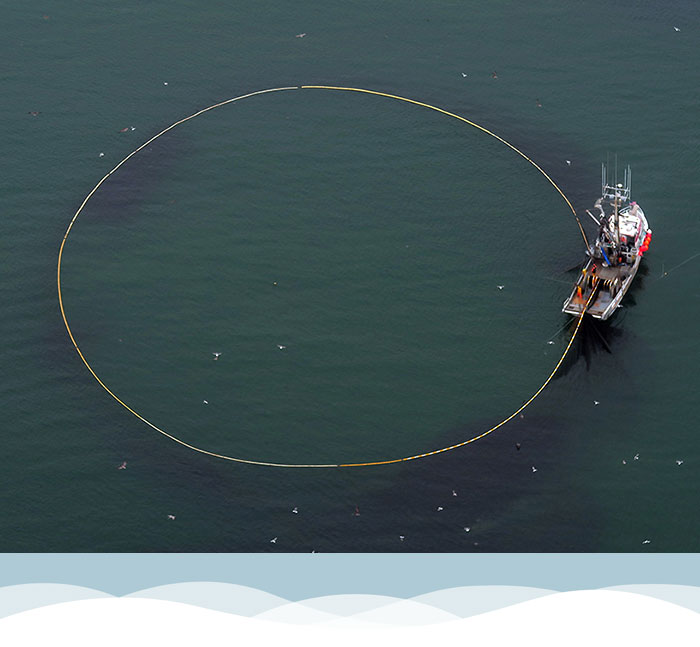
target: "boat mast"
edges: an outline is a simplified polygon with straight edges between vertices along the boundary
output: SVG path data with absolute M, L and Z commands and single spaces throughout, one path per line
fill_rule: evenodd
M 619 195 L 617 190 L 620 185 L 616 186 L 616 190 L 614 202 L 614 229 L 615 247 L 616 257 L 618 252 L 620 244 L 619 229 L 618 199 Z

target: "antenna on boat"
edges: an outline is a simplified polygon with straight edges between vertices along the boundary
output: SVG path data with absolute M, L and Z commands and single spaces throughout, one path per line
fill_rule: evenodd
M 601 195 L 605 195 L 606 179 L 606 165 L 605 163 L 601 163 Z
M 632 192 L 632 167 L 628 164 L 625 170 L 625 175 L 624 194 L 623 199 L 629 200 L 630 196 Z
M 620 246 L 619 221 L 619 210 L 618 212 L 620 192 L 619 191 L 620 186 L 617 182 L 615 187 L 614 208 L 614 233 L 615 253 L 617 257 Z
M 627 170 L 627 178 L 625 184 L 625 186 L 627 190 L 628 199 L 631 199 L 631 167 L 632 166 L 628 165 Z

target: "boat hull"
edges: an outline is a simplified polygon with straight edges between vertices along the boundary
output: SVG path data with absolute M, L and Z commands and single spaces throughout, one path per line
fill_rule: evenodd
M 621 305 L 621 301 L 627 292 L 639 268 L 642 258 L 642 253 L 635 245 L 633 261 L 612 266 L 600 259 L 590 255 L 577 280 L 570 295 L 564 302 L 562 312 L 576 316 L 581 316 L 594 288 L 597 293 L 585 313 L 596 319 L 605 320 L 612 316 Z M 633 217 L 638 218 L 638 229 L 636 238 L 640 246 L 643 237 L 651 233 L 645 216 L 641 208 L 636 207 Z
M 608 279 L 599 278 L 595 283 L 588 282 L 587 277 L 592 276 L 592 270 L 594 263 L 593 259 L 589 259 L 582 271 L 570 295 L 564 302 L 562 312 L 577 316 L 581 315 L 593 289 L 597 289 L 597 294 L 585 313 L 596 319 L 605 320 L 612 316 L 621 303 L 633 280 L 639 268 L 641 257 L 638 256 L 633 265 L 626 267 L 624 274 L 620 273 L 615 277 Z

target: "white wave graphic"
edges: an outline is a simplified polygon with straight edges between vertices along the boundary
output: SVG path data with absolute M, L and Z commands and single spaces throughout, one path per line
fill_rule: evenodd
M 312 599 L 296 603 L 290 603 L 284 606 L 258 615 L 257 619 L 293 624 L 300 624 L 304 625 L 342 623 L 349 620 L 357 622 L 396 626 L 425 625 L 448 622 L 459 618 L 455 615 L 422 603 L 388 597 L 357 594 L 353 595 L 338 595 Z
M 434 606 L 458 617 L 463 618 L 491 611 L 552 594 L 557 592 L 548 589 L 520 586 L 486 585 L 484 586 L 469 586 L 444 589 L 413 597 L 413 600 Z
M 289 600 L 252 587 L 218 582 L 185 582 L 165 585 L 142 590 L 133 593 L 123 597 L 148 598 L 184 603 L 213 610 L 226 612 L 248 617 L 251 617 L 291 603 Z
M 396 625 L 402 624 L 411 625 L 431 624 L 450 621 L 495 610 L 554 593 L 550 590 L 530 587 L 500 586 L 457 587 L 424 594 L 408 599 L 380 595 L 358 594 L 330 595 L 292 601 L 246 586 L 208 582 L 189 582 L 161 586 L 132 593 L 129 597 L 158 599 L 185 603 L 209 609 L 293 624 L 316 624 L 351 617 L 368 622 Z
M 0 588 L 0 618 L 36 608 L 57 604 L 81 600 L 113 597 L 108 594 L 94 589 L 72 585 L 45 583 L 33 583 L 8 586 Z
M 392 627 L 406 627 L 437 626 L 519 607 L 566 594 L 541 588 L 510 586 L 475 586 L 444 589 L 406 599 L 389 596 L 362 594 L 329 595 L 293 601 L 247 586 L 213 582 L 186 582 L 149 588 L 118 598 L 91 588 L 58 584 L 25 584 L 0 588 L 0 619 L 40 608 L 80 601 L 103 599 L 126 599 L 164 602 L 271 623 L 302 626 L 369 625 Z M 700 614 L 700 588 L 680 585 L 627 585 L 599 589 L 600 594 L 633 596 L 670 604 L 689 612 Z
M 330 623 L 310 626 L 273 622 L 259 616 L 250 618 L 176 602 L 142 598 L 113 598 L 73 601 L 18 613 L 0 620 L 0 644 L 14 645 L 55 644 L 76 647 L 124 645 L 142 647 L 165 644 L 169 647 L 252 645 L 303 645 L 307 647 L 349 647 L 399 644 L 403 647 L 423 647 L 435 644 L 536 645 L 540 646 L 629 645 L 648 647 L 670 644 L 676 647 L 695 646 L 700 632 L 700 614 L 652 597 L 621 591 L 597 590 L 555 593 L 475 616 L 431 625 L 413 626 L 378 626 L 357 620 L 357 614 Z
M 700 613 L 700 588 L 686 585 L 676 585 L 649 584 L 645 585 L 629 585 L 608 587 L 604 590 L 616 591 L 620 591 L 644 595 L 666 601 Z

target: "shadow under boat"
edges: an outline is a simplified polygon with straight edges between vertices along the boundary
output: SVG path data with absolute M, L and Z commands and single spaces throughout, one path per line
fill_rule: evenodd
M 640 266 L 635 280 L 626 293 L 621 305 L 616 312 L 614 316 L 606 320 L 600 320 L 589 316 L 585 316 L 580 328 L 577 339 L 559 370 L 558 375 L 564 375 L 582 359 L 586 366 L 586 370 L 590 370 L 593 359 L 600 355 L 613 355 L 630 341 L 629 335 L 625 333 L 623 325 L 627 313 L 637 305 L 636 297 L 644 288 L 645 278 L 649 273 L 649 266 L 645 264 Z M 567 337 L 573 334 L 577 321 L 577 317 L 570 317 L 569 324 L 563 323 Z M 573 268 L 567 272 L 578 271 L 578 268 Z

